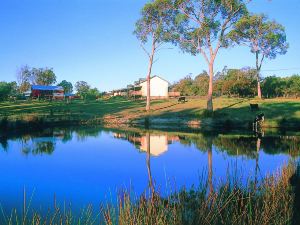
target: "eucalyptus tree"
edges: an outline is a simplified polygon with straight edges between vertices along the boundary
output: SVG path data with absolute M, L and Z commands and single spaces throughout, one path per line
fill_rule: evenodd
M 263 62 L 265 58 L 271 59 L 275 59 L 278 54 L 282 55 L 286 53 L 288 48 L 288 44 L 286 38 L 285 30 L 283 26 L 274 21 L 269 21 L 267 16 L 262 14 L 263 15 L 247 15 L 242 18 L 234 25 L 234 29 L 229 33 L 228 37 L 233 41 L 238 44 L 242 44 L 250 47 L 251 52 L 255 54 L 256 61 L 257 83 L 257 89 L 258 97 L 261 98 L 262 96 L 260 81 L 260 73 Z
M 135 29 L 134 33 L 139 41 L 141 42 L 141 46 L 147 55 L 149 59 L 148 71 L 146 79 L 147 81 L 147 97 L 146 110 L 149 111 L 150 109 L 150 81 L 152 72 L 152 68 L 155 61 L 155 54 L 160 50 L 163 43 L 167 41 L 169 36 L 168 27 L 172 17 L 171 16 L 172 11 L 170 9 L 169 0 L 156 0 L 145 4 L 141 11 L 141 16 L 139 20 L 135 23 Z
M 207 108 L 209 111 L 213 111 L 213 104 L 212 100 L 213 88 L 214 66 L 216 57 L 220 49 L 229 47 L 229 42 L 227 38 L 227 35 L 231 30 L 234 24 L 247 13 L 246 4 L 252 0 L 175 0 L 171 0 L 171 3 L 176 15 L 174 21 L 172 41 L 175 45 L 179 45 L 182 50 L 195 56 L 201 54 L 204 58 L 208 66 L 209 76 L 209 83 L 207 99 Z
M 58 84 L 56 85 L 59 86 L 63 87 L 64 91 L 64 93 L 65 93 L 69 94 L 73 92 L 73 87 L 72 83 L 65 80 L 62 81 Z
M 27 91 L 30 87 L 32 85 L 51 85 L 55 83 L 56 83 L 56 76 L 52 68 L 32 68 L 26 65 L 20 68 L 17 72 L 17 80 L 20 87 L 20 91 L 23 92 Z
M 21 66 L 18 70 L 16 76 L 20 91 L 22 93 L 29 90 L 31 85 L 32 84 L 33 84 L 35 79 L 32 74 L 32 69 L 27 65 L 23 65 L 25 66 Z
M 77 94 L 78 94 L 85 99 L 86 99 L 86 97 L 88 93 L 91 88 L 89 84 L 87 82 L 83 81 L 77 81 L 75 84 L 75 88 L 77 92 Z
M 40 69 L 33 68 L 32 71 L 34 75 L 36 84 L 43 85 L 52 85 L 52 84 L 56 83 L 56 76 L 52 68 L 38 68 Z

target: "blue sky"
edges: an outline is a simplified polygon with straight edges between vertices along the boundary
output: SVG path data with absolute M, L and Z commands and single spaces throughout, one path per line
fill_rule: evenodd
M 146 56 L 132 32 L 140 11 L 146 0 L 0 0 L 0 80 L 11 81 L 15 80 L 17 68 L 26 64 L 33 67 L 53 67 L 59 81 L 65 79 L 74 83 L 80 80 L 86 81 L 101 91 L 105 91 L 126 86 L 141 77 L 146 77 L 148 62 Z M 274 61 L 266 61 L 262 69 L 275 71 L 263 71 L 264 76 L 276 74 L 282 76 L 300 73 L 300 66 L 299 62 L 300 54 L 300 32 L 299 28 L 300 16 L 300 0 L 254 0 L 249 6 L 252 12 L 265 13 L 286 27 L 287 38 L 290 45 L 288 53 L 283 56 L 278 56 Z M 196 57 L 181 53 L 182 52 L 174 46 L 173 49 L 161 51 L 158 56 L 159 60 L 154 65 L 153 74 L 160 75 L 171 82 L 176 81 L 190 73 L 195 76 L 208 67 L 201 56 Z M 217 57 L 215 68 L 217 72 L 225 66 L 232 68 L 240 68 L 246 66 L 254 66 L 255 59 L 248 49 L 243 47 L 238 47 L 231 49 L 222 50 Z M 280 69 L 291 69 L 286 71 L 276 71 Z

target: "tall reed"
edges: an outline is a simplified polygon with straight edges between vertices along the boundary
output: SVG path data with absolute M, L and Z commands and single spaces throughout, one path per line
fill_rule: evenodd
M 182 190 L 178 193 L 172 195 L 165 199 L 155 195 L 148 199 L 142 196 L 137 202 L 133 202 L 126 194 L 120 204 L 116 207 L 107 207 L 104 211 L 104 218 L 107 225 L 119 224 L 122 225 L 140 225 L 144 224 L 155 225 L 204 224 L 210 225 L 225 224 L 231 225 L 254 224 L 262 225 L 273 224 L 293 224 L 293 215 L 294 195 L 293 188 L 290 183 L 290 178 L 295 174 L 295 166 L 290 164 L 274 174 L 266 176 L 259 185 L 249 181 L 246 187 L 237 183 L 232 183 L 228 180 L 212 191 L 208 183 L 192 190 Z

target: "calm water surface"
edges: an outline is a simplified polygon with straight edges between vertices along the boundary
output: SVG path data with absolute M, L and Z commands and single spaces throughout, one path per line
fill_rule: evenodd
M 115 202 L 117 193 L 122 189 L 132 190 L 139 195 L 149 188 L 149 181 L 153 182 L 162 195 L 168 194 L 171 189 L 190 188 L 193 184 L 197 185 L 201 177 L 208 179 L 215 185 L 221 179 L 225 179 L 227 175 L 241 178 L 244 182 L 247 179 L 260 179 L 267 174 L 275 171 L 292 159 L 297 159 L 300 152 L 300 138 L 297 134 L 287 135 L 282 135 L 274 133 L 258 137 L 252 134 L 212 134 L 172 132 L 120 131 L 98 128 L 72 128 L 67 129 L 50 129 L 42 132 L 13 137 L 0 137 L 0 202 L 3 208 L 22 207 L 24 187 L 28 196 L 32 196 L 32 207 L 47 208 L 53 204 L 54 196 L 60 204 L 69 203 L 76 207 L 81 207 L 91 204 L 97 205 L 107 202 Z

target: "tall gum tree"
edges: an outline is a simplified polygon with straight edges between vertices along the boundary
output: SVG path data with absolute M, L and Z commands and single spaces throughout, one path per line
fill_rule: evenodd
M 134 33 L 139 41 L 141 42 L 141 46 L 147 55 L 149 59 L 148 71 L 146 79 L 147 81 L 147 96 L 146 111 L 150 112 L 150 95 L 151 97 L 150 88 L 150 82 L 152 71 L 153 64 L 155 63 L 155 55 L 158 51 L 162 49 L 162 45 L 167 41 L 170 35 L 168 29 L 172 16 L 172 11 L 170 7 L 169 0 L 156 0 L 145 4 L 141 11 L 141 15 L 140 19 L 136 23 Z
M 245 1 L 243 0 L 170 0 L 175 16 L 173 22 L 174 25 L 172 30 L 173 34 L 172 39 L 173 44 L 179 45 L 182 50 L 195 56 L 201 54 L 204 58 L 208 66 L 209 76 L 209 85 L 207 99 L 207 108 L 209 111 L 213 111 L 213 103 L 212 99 L 213 93 L 214 64 L 218 53 L 221 48 L 227 48 L 230 42 L 228 42 L 226 38 L 229 31 L 230 32 L 234 23 L 235 23 L 247 13 L 246 4 L 252 0 Z
M 288 44 L 286 41 L 286 37 L 285 30 L 283 26 L 274 21 L 269 21 L 267 16 L 263 14 L 259 15 L 247 15 L 242 18 L 234 25 L 234 29 L 228 34 L 228 38 L 232 40 L 235 43 L 241 45 L 245 45 L 250 48 L 251 52 L 255 54 L 256 64 L 256 68 L 257 76 L 256 74 L 257 84 L 257 93 L 259 98 L 262 98 L 262 95 L 260 81 L 260 74 L 262 65 L 265 58 L 271 59 L 275 59 L 278 54 L 282 55 L 286 53 L 288 48 Z

